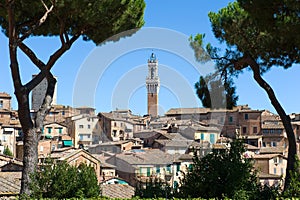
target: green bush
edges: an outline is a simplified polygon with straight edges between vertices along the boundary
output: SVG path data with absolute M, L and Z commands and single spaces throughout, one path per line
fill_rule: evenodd
M 93 168 L 84 164 L 80 164 L 78 167 L 72 166 L 65 162 L 61 162 L 54 164 L 51 160 L 51 162 L 42 166 L 31 176 L 32 182 L 30 187 L 32 191 L 31 198 L 56 198 L 60 199 L 71 198 L 87 198 L 98 197 L 100 194 L 100 189 L 95 172 Z
M 3 154 L 9 156 L 13 156 L 13 154 L 9 148 L 10 147 L 6 146 L 3 152 Z

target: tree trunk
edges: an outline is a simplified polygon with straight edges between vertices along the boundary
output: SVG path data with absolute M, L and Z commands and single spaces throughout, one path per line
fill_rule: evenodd
M 34 119 L 34 125 L 30 115 L 30 111 L 28 98 L 29 94 L 17 95 L 22 97 L 21 100 L 26 100 L 20 102 L 18 97 L 19 113 L 19 117 L 22 127 L 24 133 L 23 148 L 23 167 L 21 185 L 21 189 L 20 193 L 30 196 L 30 185 L 32 182 L 31 178 L 31 174 L 34 173 L 37 168 L 38 164 L 38 143 L 41 135 L 41 131 L 43 127 L 43 123 L 46 116 L 51 108 L 51 104 L 55 87 L 56 81 L 50 72 L 47 77 L 48 84 L 46 94 L 44 98 L 43 103 L 41 106 Z
M 37 160 L 37 152 L 38 140 L 34 126 L 30 115 L 29 102 L 29 95 L 26 90 L 25 92 L 23 86 L 23 93 L 21 89 L 16 91 L 16 95 L 18 102 L 18 109 L 19 119 L 22 126 L 22 130 L 24 134 L 23 145 L 23 167 L 21 183 L 21 194 L 31 195 L 30 194 L 30 189 L 29 191 L 30 181 L 30 174 L 34 172 L 36 166 Z
M 286 191 L 290 184 L 290 171 L 294 171 L 294 166 L 296 159 L 296 142 L 294 133 L 292 127 L 290 118 L 285 112 L 279 101 L 278 101 L 274 92 L 270 85 L 261 77 L 259 66 L 254 59 L 249 56 L 248 57 L 248 63 L 253 71 L 253 74 L 254 78 L 259 85 L 265 90 L 273 106 L 279 115 L 283 124 L 284 127 L 287 134 L 288 142 L 289 143 L 288 148 L 288 158 L 286 172 L 286 176 L 284 184 L 284 191 L 285 189 Z

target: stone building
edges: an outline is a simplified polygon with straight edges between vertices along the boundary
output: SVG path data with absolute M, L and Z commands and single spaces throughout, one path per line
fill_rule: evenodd
M 101 129 L 101 139 L 103 142 L 106 141 L 118 141 L 122 140 L 131 139 L 133 138 L 133 133 L 144 130 L 146 127 L 149 120 L 149 117 L 143 117 L 137 116 L 132 114 L 130 110 L 115 110 L 117 111 L 112 111 L 108 113 L 104 112 L 102 112 L 98 114 L 99 122 Z
M 166 117 L 172 117 L 179 120 L 190 119 L 203 122 L 205 124 L 213 125 L 216 127 L 218 127 L 222 136 L 227 137 L 234 138 L 238 136 L 259 135 L 261 134 L 261 112 L 263 111 L 257 110 L 253 110 L 248 107 L 248 105 L 244 105 L 242 106 L 237 106 L 230 110 L 226 109 L 219 109 L 197 108 L 173 108 L 166 112 Z
M 100 135 L 101 133 L 99 124 L 98 117 L 94 115 L 85 114 L 81 114 L 79 115 L 70 117 L 66 119 L 66 123 L 68 126 L 69 135 L 73 138 L 73 143 L 75 148 L 77 148 L 81 147 L 81 148 L 94 144 L 99 144 L 100 140 Z

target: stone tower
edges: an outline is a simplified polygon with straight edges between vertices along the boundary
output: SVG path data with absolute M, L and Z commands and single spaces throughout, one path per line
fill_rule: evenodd
M 153 117 L 157 117 L 158 115 L 158 95 L 160 86 L 160 82 L 158 74 L 158 61 L 154 53 L 153 52 L 148 60 L 148 75 L 146 79 L 147 95 L 147 108 L 148 114 Z

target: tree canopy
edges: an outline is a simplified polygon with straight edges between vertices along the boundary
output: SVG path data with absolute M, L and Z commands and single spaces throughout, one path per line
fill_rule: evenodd
M 78 35 L 82 35 L 85 40 L 92 40 L 94 43 L 99 44 L 107 39 L 114 40 L 120 39 L 116 35 L 124 31 L 129 31 L 140 27 L 144 25 L 143 15 L 145 4 L 143 0 L 133 1 L 135 0 L 108 0 L 98 1 L 64 0 L 56 1 L 52 0 L 36 1 L 26 0 L 14 1 L 14 12 L 16 29 L 15 30 L 20 40 L 24 39 L 29 36 L 62 36 L 62 32 L 65 37 Z M 13 3 L 11 1 L 5 2 L 5 0 L 1 0 L 0 15 L 0 23 L 3 30 L 8 36 L 8 21 L 9 21 L 5 5 Z
M 204 77 L 200 76 L 199 82 L 195 83 L 195 87 L 197 96 L 198 96 L 202 103 L 203 107 L 214 109 L 221 109 L 219 108 L 226 109 L 231 109 L 235 106 L 237 105 L 238 96 L 236 95 L 235 88 L 231 79 L 229 80 L 223 80 L 221 79 L 223 78 L 216 74 L 210 74 Z
M 192 169 L 184 176 L 179 191 L 182 197 L 188 197 L 197 198 L 199 197 L 208 199 L 211 198 L 223 198 L 225 197 L 232 198 L 236 195 L 240 195 L 240 191 L 246 191 L 249 198 L 255 196 L 259 190 L 258 182 L 256 177 L 256 173 L 253 169 L 252 159 L 245 159 L 243 156 L 245 149 L 241 141 L 237 140 L 231 143 L 230 148 L 226 149 L 214 149 L 213 152 L 200 159 L 196 154 L 193 160 L 194 163 Z
M 63 161 L 55 164 L 52 161 L 40 167 L 40 170 L 32 174 L 34 182 L 32 182 L 30 186 L 33 192 L 32 191 L 31 197 L 36 198 L 55 198 L 59 199 L 72 198 L 87 198 L 98 197 L 100 194 L 100 188 L 94 168 L 86 165 L 87 164 L 80 164 L 78 167 L 69 165 L 69 164 Z

